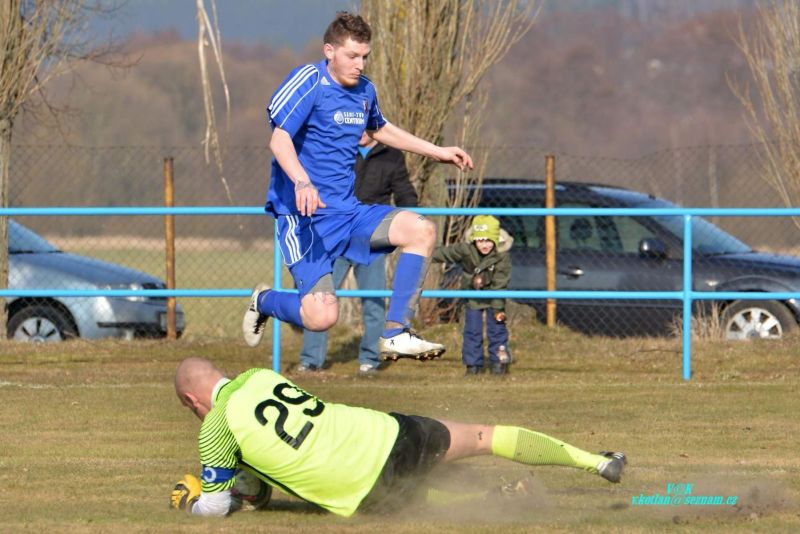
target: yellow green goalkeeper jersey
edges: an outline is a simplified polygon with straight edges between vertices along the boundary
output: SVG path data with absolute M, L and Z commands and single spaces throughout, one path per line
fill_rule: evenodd
M 395 443 L 398 432 L 398 423 L 394 418 L 382 412 L 339 404 L 325 403 L 306 392 L 282 376 L 268 369 L 251 369 L 219 388 L 212 408 L 202 423 L 199 436 L 199 450 L 202 467 L 202 490 L 207 493 L 223 491 L 233 486 L 233 474 L 238 464 L 243 463 L 261 474 L 265 480 L 280 488 L 339 515 L 348 516 L 354 513 L 362 500 L 373 487 Z

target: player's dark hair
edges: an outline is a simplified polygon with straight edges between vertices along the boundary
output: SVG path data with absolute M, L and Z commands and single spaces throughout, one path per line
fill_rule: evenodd
M 360 15 L 354 14 L 344 11 L 339 11 L 335 18 L 330 24 L 326 30 L 323 38 L 324 44 L 331 44 L 335 46 L 341 46 L 349 38 L 356 42 L 363 43 L 369 43 L 371 39 L 371 29 L 369 25 Z

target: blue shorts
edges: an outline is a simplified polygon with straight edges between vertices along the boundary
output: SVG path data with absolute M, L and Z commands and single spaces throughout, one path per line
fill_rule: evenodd
M 333 262 L 340 257 L 345 257 L 356 263 L 368 264 L 377 256 L 391 252 L 395 247 L 387 247 L 371 250 L 370 239 L 375 230 L 388 214 L 398 209 L 393 206 L 365 204 L 356 204 L 350 212 L 340 213 L 316 213 L 311 217 L 296 215 L 280 215 L 277 220 L 280 250 L 286 264 L 293 277 L 301 298 L 312 289 L 320 278 L 333 271 Z

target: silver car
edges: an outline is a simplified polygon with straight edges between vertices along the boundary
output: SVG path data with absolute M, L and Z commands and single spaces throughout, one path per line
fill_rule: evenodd
M 93 339 L 110 337 L 132 339 L 138 337 L 165 337 L 167 328 L 167 299 L 163 297 L 130 296 L 123 297 L 11 297 L 6 300 L 8 315 L 7 334 L 9 338 L 22 341 L 55 342 L 74 337 Z M 157 278 L 136 270 L 92 258 L 62 252 L 40 236 L 17 222 L 9 219 L 9 289 L 57 289 L 61 290 L 130 289 L 165 289 L 165 283 Z M 183 312 L 176 305 L 176 330 L 181 335 L 185 324 Z

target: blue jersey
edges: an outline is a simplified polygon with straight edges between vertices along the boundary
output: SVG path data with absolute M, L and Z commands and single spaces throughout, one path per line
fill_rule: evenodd
M 318 209 L 318 212 L 339 213 L 350 212 L 358 202 L 354 194 L 355 175 L 354 167 L 359 139 L 365 129 L 376 130 L 386 124 L 379 108 L 375 87 L 370 80 L 363 76 L 355 87 L 346 88 L 338 84 L 327 72 L 327 59 L 315 65 L 309 64 L 294 69 L 274 93 L 268 107 L 268 115 L 272 128 L 278 127 L 288 132 L 291 137 L 300 162 L 319 191 L 320 198 L 328 207 Z M 273 216 L 299 214 L 295 201 L 294 184 L 273 157 L 271 179 L 265 207 Z

